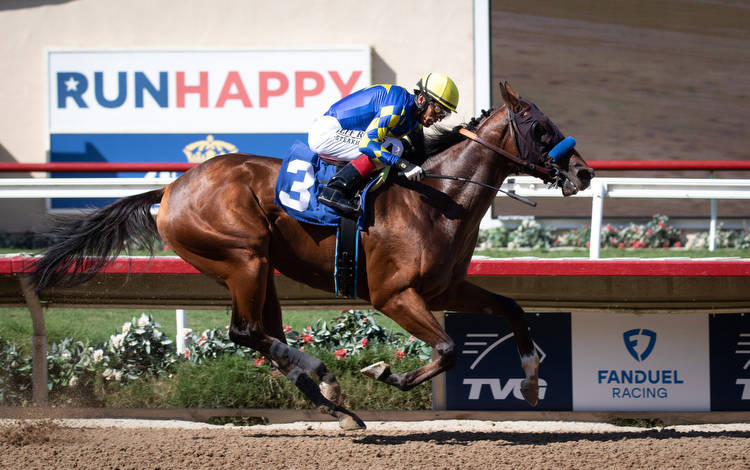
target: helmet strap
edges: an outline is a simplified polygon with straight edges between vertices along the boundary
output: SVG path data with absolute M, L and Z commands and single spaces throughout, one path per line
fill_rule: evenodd
M 424 91 L 420 91 L 414 96 L 414 100 L 416 107 L 417 111 L 420 113 L 424 112 L 430 104 L 431 100 L 431 99 Z M 422 95 L 424 99 L 423 100 L 422 105 L 420 106 L 418 97 L 420 96 L 418 95 Z

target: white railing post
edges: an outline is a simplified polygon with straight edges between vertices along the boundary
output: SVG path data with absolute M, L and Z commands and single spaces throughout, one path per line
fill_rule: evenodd
M 710 214 L 709 237 L 709 251 L 714 252 L 716 247 L 717 225 L 717 200 L 712 198 L 710 201 Z M 710 178 L 715 178 L 715 172 L 711 171 L 710 174 Z
M 717 199 L 710 199 L 710 214 L 709 239 L 709 251 L 713 252 L 716 248 L 717 230 Z
M 603 202 L 606 192 L 606 188 L 604 183 L 594 180 L 592 183 L 592 188 L 593 194 L 592 199 L 592 203 L 590 243 L 590 250 L 589 259 L 599 259 L 600 255 L 601 237 L 601 229 L 603 214 Z
M 187 318 L 186 310 L 182 309 L 176 309 L 176 350 L 179 355 L 183 354 L 186 348 L 185 343 L 185 333 Z

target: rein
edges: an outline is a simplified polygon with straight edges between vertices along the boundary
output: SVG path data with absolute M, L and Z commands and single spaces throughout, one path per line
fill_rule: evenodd
M 531 171 L 540 173 L 545 176 L 550 180 L 554 179 L 549 169 L 544 167 L 529 163 L 497 146 L 480 137 L 475 133 L 465 128 L 458 129 L 460 134 L 486 147 L 504 157 L 510 160 L 517 165 Z
M 496 187 L 480 182 L 475 181 L 465 178 L 454 176 L 428 173 L 424 173 L 424 178 L 445 179 L 475 184 L 504 194 L 511 198 L 536 208 L 537 203 L 536 202 L 511 192 L 503 190 L 500 188 Z

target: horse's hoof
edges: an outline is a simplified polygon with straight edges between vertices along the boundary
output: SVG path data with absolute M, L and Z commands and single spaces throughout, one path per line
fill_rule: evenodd
M 365 423 L 354 414 L 346 414 L 339 412 L 337 417 L 339 422 L 340 429 L 347 431 L 362 430 L 366 429 Z
M 336 405 L 341 405 L 342 396 L 341 395 L 341 388 L 338 382 L 335 382 L 331 384 L 325 382 L 321 382 L 319 386 L 321 392 L 324 397 L 331 402 Z
M 380 361 L 362 369 L 360 372 L 366 376 L 381 381 L 390 375 L 390 368 L 389 364 L 385 363 L 384 361 Z
M 521 383 L 521 392 L 525 400 L 532 406 L 536 406 L 538 402 L 538 392 L 539 394 L 538 380 L 532 380 L 524 379 Z

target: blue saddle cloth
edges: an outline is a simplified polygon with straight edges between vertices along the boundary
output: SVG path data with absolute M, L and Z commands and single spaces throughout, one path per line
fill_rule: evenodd
M 281 207 L 290 215 L 300 221 L 316 225 L 331 226 L 339 226 L 340 216 L 334 209 L 318 203 L 317 198 L 320 188 L 328 182 L 339 168 L 319 158 L 317 154 L 311 151 L 308 146 L 299 141 L 295 141 L 282 163 L 275 187 L 275 203 Z M 364 228 L 365 218 L 364 210 L 365 206 L 365 197 L 369 188 L 377 179 L 367 185 L 360 198 L 360 206 L 362 213 L 357 222 L 360 229 Z

